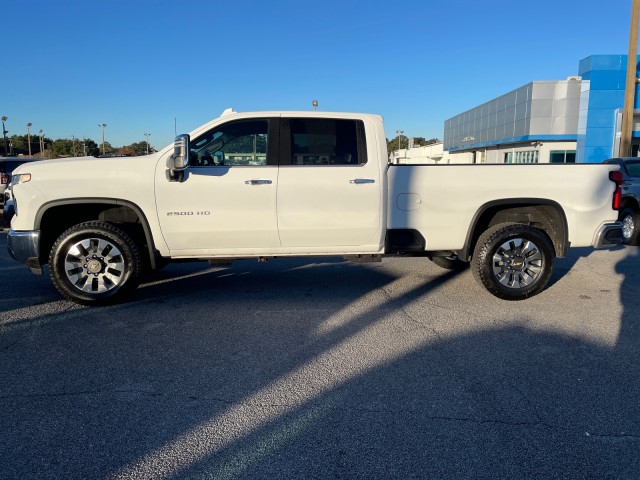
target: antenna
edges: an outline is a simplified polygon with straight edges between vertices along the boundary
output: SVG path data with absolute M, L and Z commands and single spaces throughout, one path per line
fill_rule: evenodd
M 177 136 L 177 121 L 175 116 L 174 119 L 174 136 Z

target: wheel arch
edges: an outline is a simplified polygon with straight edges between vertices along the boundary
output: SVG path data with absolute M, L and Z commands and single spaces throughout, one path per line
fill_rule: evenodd
M 636 211 L 636 212 L 640 212 L 640 201 L 636 195 L 630 194 L 632 195 L 623 195 L 619 210 L 620 211 L 626 208 L 630 208 Z
M 555 251 L 555 256 L 564 257 L 569 247 L 568 234 L 568 225 L 565 212 L 559 203 L 549 199 L 527 198 L 514 198 L 497 200 L 488 202 L 481 206 L 476 212 L 469 227 L 463 249 L 458 254 L 460 258 L 470 259 L 476 243 L 483 232 L 496 224 L 509 222 L 534 226 L 544 231 L 551 241 Z
M 41 231 L 39 259 L 41 264 L 47 263 L 49 252 L 57 238 L 69 227 L 86 221 L 97 220 L 122 225 L 123 229 L 133 237 L 136 242 L 144 242 L 140 245 L 141 251 L 146 252 L 145 257 L 149 262 L 151 268 L 155 269 L 158 254 L 154 244 L 149 223 L 142 209 L 136 204 L 128 200 L 109 198 L 86 198 L 60 199 L 43 204 L 36 214 L 34 228 Z

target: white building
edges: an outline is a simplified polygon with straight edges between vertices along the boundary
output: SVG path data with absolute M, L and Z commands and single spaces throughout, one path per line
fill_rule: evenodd
M 442 142 L 429 145 L 398 150 L 391 153 L 391 163 L 412 164 L 445 164 L 452 163 L 450 153 L 444 151 Z M 456 163 L 460 163 L 462 157 L 456 159 Z
M 433 164 L 456 163 L 575 163 L 582 78 L 576 76 L 560 81 L 535 81 L 453 117 L 445 121 L 444 142 L 430 147 L 420 147 L 394 152 L 391 158 L 399 163 L 422 163 Z

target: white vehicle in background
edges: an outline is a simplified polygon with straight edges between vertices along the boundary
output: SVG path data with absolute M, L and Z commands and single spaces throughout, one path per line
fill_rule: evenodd
M 474 277 L 494 295 L 509 300 L 523 299 L 543 291 L 551 275 L 555 257 L 564 257 L 569 247 L 601 247 L 620 243 L 621 224 L 617 222 L 621 175 L 617 165 L 594 164 L 556 165 L 389 165 L 382 117 L 369 114 L 302 112 L 272 112 L 238 113 L 226 110 L 222 116 L 186 135 L 178 135 L 175 144 L 147 157 L 60 159 L 20 166 L 12 175 L 16 209 L 8 236 L 9 254 L 38 274 L 46 263 L 57 290 L 73 301 L 88 305 L 114 302 L 135 287 L 143 271 L 161 266 L 168 261 L 193 260 L 228 261 L 234 259 L 341 255 L 353 260 L 379 260 L 384 256 L 426 256 L 445 268 L 459 268 L 471 263 Z

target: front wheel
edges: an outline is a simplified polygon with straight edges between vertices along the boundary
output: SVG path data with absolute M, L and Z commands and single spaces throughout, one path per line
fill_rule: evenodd
M 50 252 L 49 263 L 50 275 L 55 286 L 66 298 L 83 305 L 94 305 L 114 303 L 135 288 L 143 268 L 143 263 L 138 247 L 128 234 L 114 225 L 101 222 L 93 221 L 76 225 L 68 229 L 56 240 Z
M 554 251 L 550 240 L 542 230 L 527 225 L 507 223 L 494 226 L 485 231 L 479 238 L 475 248 L 472 263 L 472 271 L 474 276 L 489 292 L 498 297 L 507 300 L 522 300 L 537 294 L 543 290 L 547 284 L 553 271 Z

